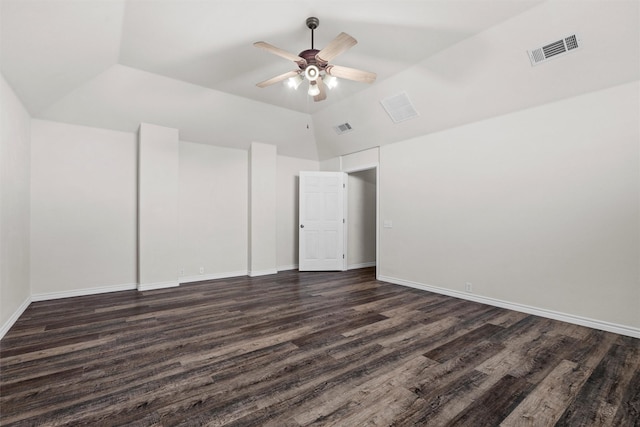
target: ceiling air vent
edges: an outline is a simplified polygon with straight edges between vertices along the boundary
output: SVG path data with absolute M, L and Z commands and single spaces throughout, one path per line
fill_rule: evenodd
M 574 34 L 561 39 L 538 48 L 528 51 L 528 53 L 532 66 L 546 61 L 552 58 L 568 53 L 569 51 L 577 49 L 581 45 L 580 40 L 577 35 Z
M 353 129 L 351 125 L 347 122 L 344 123 L 336 126 L 334 126 L 334 129 L 338 135 L 341 135 L 345 133 L 351 132 Z
M 398 94 L 399 95 L 392 96 L 380 101 L 382 105 L 395 124 L 418 116 L 419 115 L 405 92 Z

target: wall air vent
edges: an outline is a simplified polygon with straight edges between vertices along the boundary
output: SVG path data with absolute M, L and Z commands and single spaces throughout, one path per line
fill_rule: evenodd
M 532 66 L 545 62 L 550 59 L 567 53 L 581 46 L 581 42 L 578 36 L 574 34 L 540 47 L 528 51 L 528 53 Z
M 353 129 L 351 125 L 347 122 L 344 123 L 336 126 L 334 126 L 334 129 L 338 135 L 341 135 L 345 133 L 351 132 Z
M 395 124 L 418 116 L 419 115 L 405 92 L 387 98 L 380 101 L 382 105 Z

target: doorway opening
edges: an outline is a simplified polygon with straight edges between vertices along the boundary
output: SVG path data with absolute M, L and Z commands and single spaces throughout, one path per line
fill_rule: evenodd
M 299 267 L 299 271 L 340 271 L 371 267 L 377 267 L 379 254 L 379 231 L 378 214 L 379 208 L 378 169 L 376 165 L 343 172 L 301 171 L 299 189 Z
M 377 190 L 378 185 L 377 172 L 377 167 L 366 169 L 347 173 L 347 192 L 345 204 L 346 218 L 347 223 L 345 236 L 346 256 L 346 266 L 348 270 L 377 266 L 377 201 L 378 197 Z

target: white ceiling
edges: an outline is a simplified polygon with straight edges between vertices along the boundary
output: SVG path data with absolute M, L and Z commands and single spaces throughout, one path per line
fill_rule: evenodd
M 638 4 L 636 0 L 609 2 L 491 0 L 481 1 L 436 0 L 302 1 L 178 0 L 1 0 L 1 71 L 33 117 L 134 132 L 141 121 L 179 128 L 184 140 L 246 149 L 252 140 L 276 144 L 280 154 L 306 158 L 328 157 L 463 123 L 638 78 L 638 69 L 631 64 L 638 51 Z M 315 48 L 321 48 L 343 30 L 360 42 L 332 63 L 377 72 L 378 80 L 372 85 L 342 80 L 326 101 L 314 103 L 302 88 L 294 92 L 280 83 L 260 90 L 255 83 L 296 68 L 294 63 L 251 46 L 256 41 L 263 40 L 295 54 L 310 47 L 310 32 L 304 24 L 307 17 L 316 15 L 321 21 L 315 33 Z M 630 49 L 636 48 L 627 64 L 618 48 L 607 54 L 614 63 L 603 68 L 625 68 L 610 77 L 578 77 L 579 82 L 568 82 L 569 90 L 540 87 L 559 74 L 568 77 L 587 59 L 575 59 L 564 68 L 550 66 L 537 74 L 550 73 L 528 90 L 520 84 L 535 77 L 527 60 L 526 49 L 565 35 L 570 31 L 583 31 L 581 35 L 632 38 Z M 452 116 L 453 104 L 472 94 L 480 97 L 488 83 L 495 84 L 497 75 L 511 86 L 508 95 L 522 90 L 523 101 L 478 105 Z M 422 116 L 401 128 L 392 126 L 378 105 L 381 98 L 406 90 Z M 350 133 L 342 141 L 333 133 L 332 126 L 351 120 L 370 130 Z M 385 140 L 371 142 L 374 136 L 390 134 Z M 585 43 L 605 43 L 600 38 Z

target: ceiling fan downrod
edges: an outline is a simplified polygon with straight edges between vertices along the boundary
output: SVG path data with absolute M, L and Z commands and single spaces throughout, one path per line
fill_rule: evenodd
M 306 23 L 307 27 L 311 30 L 311 48 L 313 51 L 314 47 L 314 31 L 319 25 L 319 19 L 316 17 L 311 17 L 307 18 Z

